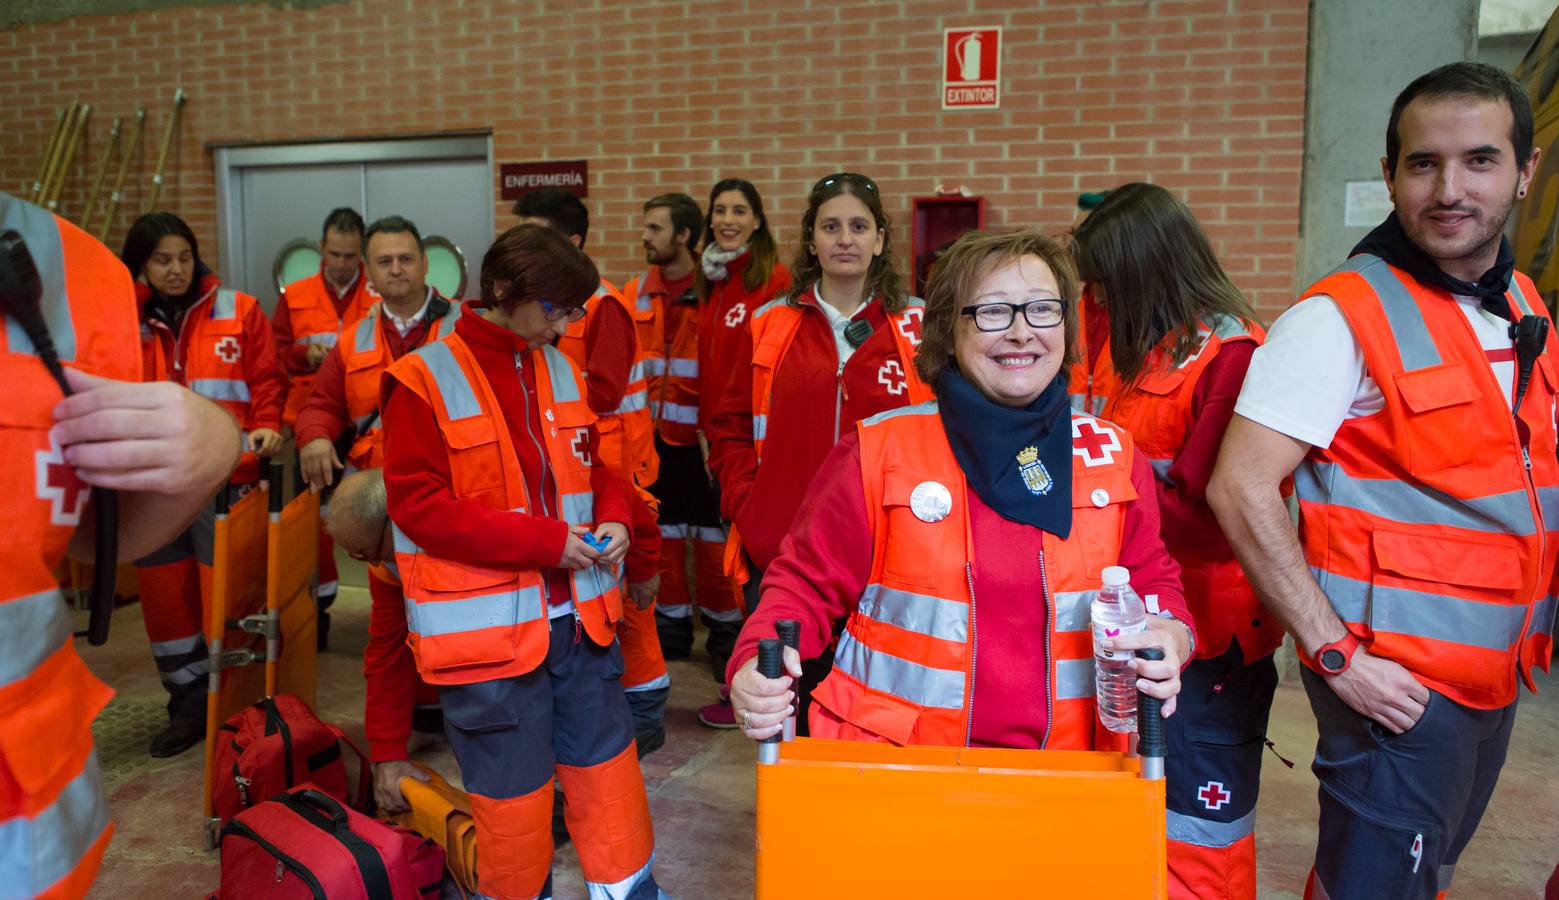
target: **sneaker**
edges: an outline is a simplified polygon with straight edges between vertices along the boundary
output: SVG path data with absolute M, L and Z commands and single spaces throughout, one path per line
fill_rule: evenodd
M 155 758 L 167 758 L 176 756 L 203 742 L 205 737 L 205 723 L 203 719 L 177 718 L 171 720 L 167 727 L 153 737 L 149 747 L 149 754 Z
M 723 730 L 732 730 L 738 728 L 734 710 L 728 697 L 722 697 L 718 702 L 701 707 L 697 714 L 699 721 L 707 727 Z

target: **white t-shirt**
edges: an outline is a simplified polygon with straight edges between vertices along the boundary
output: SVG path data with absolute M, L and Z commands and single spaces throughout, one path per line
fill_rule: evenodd
M 863 301 L 848 314 L 842 314 L 822 298 L 819 285 L 814 286 L 814 294 L 819 306 L 827 316 L 833 332 L 840 366 L 844 365 L 852 355 L 855 349 L 845 337 L 845 331 L 855 315 L 864 307 L 867 301 Z
M 1241 416 L 1313 446 L 1326 448 L 1344 420 L 1371 415 L 1385 408 L 1381 389 L 1368 373 L 1362 351 L 1337 303 L 1327 295 L 1315 295 L 1293 306 L 1279 317 L 1252 359 L 1234 411 Z M 1477 336 L 1495 377 L 1513 401 L 1515 362 L 1508 322 L 1484 310 L 1476 298 L 1456 296 L 1457 301 Z

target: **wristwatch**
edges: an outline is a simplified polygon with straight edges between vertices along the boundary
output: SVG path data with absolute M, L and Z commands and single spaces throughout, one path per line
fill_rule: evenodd
M 1315 655 L 1316 662 L 1323 674 L 1330 676 L 1339 675 L 1348 669 L 1352 657 L 1359 646 L 1359 640 L 1350 630 L 1339 640 L 1321 646 Z

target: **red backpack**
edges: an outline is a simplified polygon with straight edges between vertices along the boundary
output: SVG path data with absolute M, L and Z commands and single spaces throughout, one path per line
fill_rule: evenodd
M 217 730 L 213 769 L 213 803 L 215 814 L 224 823 L 242 811 L 305 783 L 342 802 L 349 802 L 346 768 L 341 754 L 343 743 L 358 756 L 359 772 L 357 806 L 367 805 L 370 794 L 371 768 L 366 758 L 338 727 L 322 722 L 304 702 L 293 695 L 283 694 L 266 698 L 234 715 Z
M 445 859 L 440 845 L 411 831 L 362 815 L 307 784 L 239 813 L 221 829 L 221 863 L 220 900 L 410 900 L 436 900 L 440 895 Z

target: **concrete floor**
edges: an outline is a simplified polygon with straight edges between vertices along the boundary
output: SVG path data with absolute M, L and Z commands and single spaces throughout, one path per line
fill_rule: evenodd
M 218 859 L 201 849 L 201 753 L 196 748 L 173 760 L 153 760 L 145 754 L 146 740 L 161 726 L 163 695 L 147 647 L 138 605 L 117 613 L 110 642 L 102 648 L 82 648 L 87 662 L 119 692 L 96 729 L 117 830 L 92 897 L 161 898 L 204 896 L 218 887 Z M 668 744 L 643 762 L 657 834 L 656 876 L 666 891 L 681 899 L 750 897 L 753 889 L 753 745 L 736 732 L 715 732 L 698 725 L 694 711 L 715 694 L 706 661 L 696 655 L 693 661 L 672 663 L 673 688 L 667 716 Z M 1559 805 L 1553 750 L 1559 743 L 1559 678 L 1545 677 L 1541 696 L 1524 695 L 1508 763 L 1479 834 L 1458 865 L 1454 896 L 1484 900 L 1538 897 L 1559 856 L 1559 831 L 1554 824 Z M 1316 782 L 1308 768 L 1316 734 L 1303 690 L 1294 678 L 1279 688 L 1269 732 L 1279 751 L 1297 764 L 1289 770 L 1268 754 L 1258 820 L 1260 897 L 1298 898 L 1315 842 Z M 335 613 L 331 651 L 320 657 L 320 714 L 362 739 L 362 681 L 360 661 L 368 612 L 366 591 L 344 586 Z M 571 847 L 558 854 L 555 896 L 561 900 L 586 897 Z M 441 738 L 426 738 L 413 755 L 456 779 L 452 756 Z

